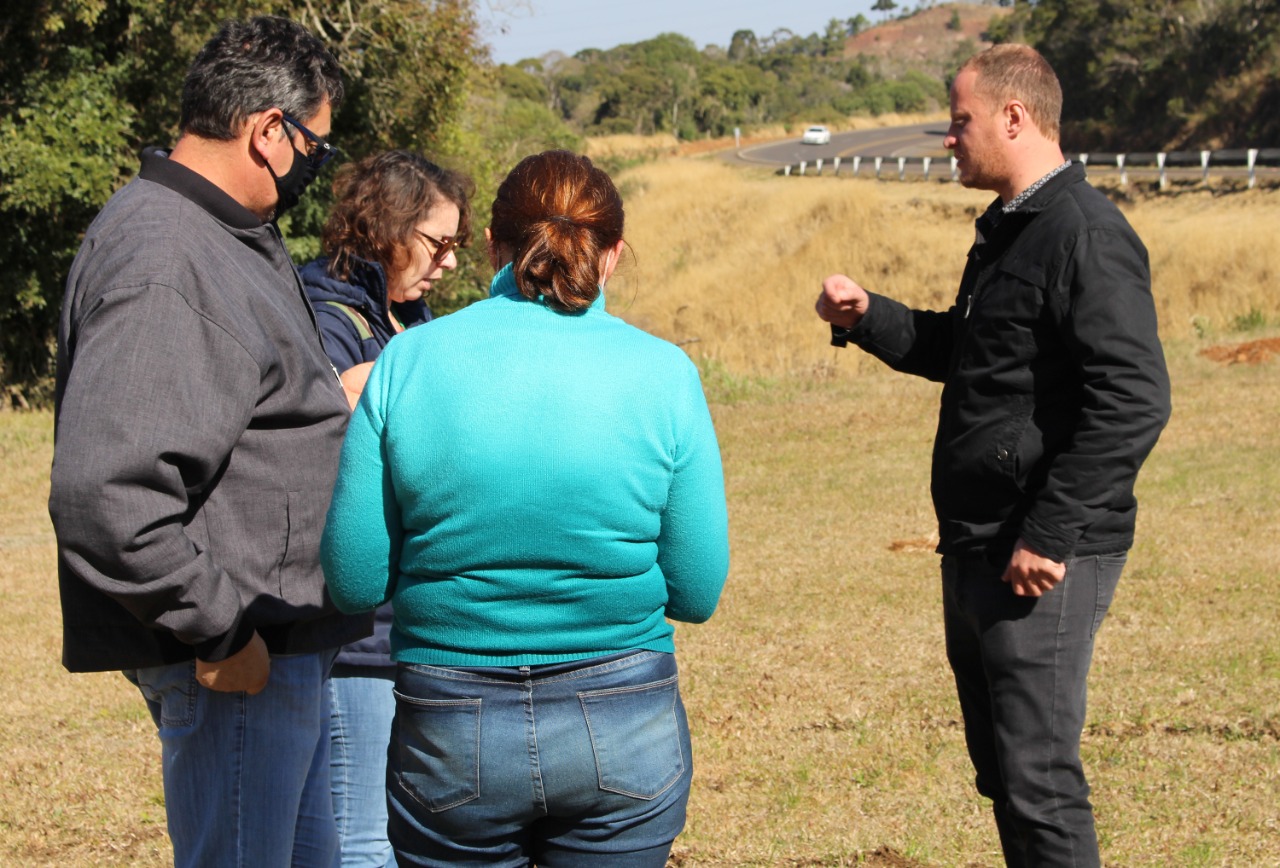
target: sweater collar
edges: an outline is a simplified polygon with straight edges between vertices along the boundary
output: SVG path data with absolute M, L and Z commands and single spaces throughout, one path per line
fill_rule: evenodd
M 513 265 L 508 262 L 494 277 L 491 282 L 490 293 L 491 298 L 507 298 L 518 301 L 532 301 L 522 294 L 514 279 Z M 586 310 L 603 310 L 605 306 L 605 294 L 602 290 L 597 297 Z M 544 297 L 540 295 L 536 300 L 539 305 L 550 310 L 555 310 L 547 305 Z
M 189 168 L 170 159 L 168 151 L 153 147 L 143 150 L 140 178 L 159 184 L 185 197 L 225 224 L 237 229 L 255 229 L 264 225 L 263 221 L 239 203 L 219 187 Z

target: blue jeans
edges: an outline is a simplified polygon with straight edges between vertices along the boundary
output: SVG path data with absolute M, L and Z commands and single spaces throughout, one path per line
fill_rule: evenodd
M 401 664 L 396 681 L 397 709 L 388 769 L 389 833 L 401 866 L 471 865 L 499 866 L 663 868 L 676 835 L 683 829 L 692 771 L 691 744 L 673 654 L 637 651 L 552 666 L 460 669 Z
M 957 685 L 969 753 L 975 768 L 977 790 L 991 800 L 1006 862 L 1010 866 L 1099 866 L 1100 860 L 1088 787 L 1078 751 L 1086 714 L 1086 683 L 1096 635 L 1111 602 L 1126 558 L 1122 555 L 1070 559 L 1064 580 L 1040 598 L 1018 597 L 1000 577 L 1007 565 L 1004 558 L 946 556 L 941 563 L 947 652 Z
M 273 656 L 268 686 L 258 695 L 218 692 L 202 688 L 195 679 L 195 661 L 126 671 L 123 675 L 139 687 L 157 726 L 162 746 L 162 769 L 168 825 L 176 868 L 279 868 L 287 866 L 337 866 L 337 838 L 329 789 L 328 674 L 335 652 Z
M 336 664 L 329 683 L 332 711 L 330 734 L 332 796 L 343 868 L 396 866 L 396 862 L 387 835 L 387 808 L 386 775 L 388 746 L 395 709 L 394 687 L 395 669 Z

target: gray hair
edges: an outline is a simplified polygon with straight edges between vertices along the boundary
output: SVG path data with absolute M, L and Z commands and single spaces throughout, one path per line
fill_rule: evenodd
M 217 140 L 234 140 L 249 116 L 276 106 L 301 122 L 314 117 L 326 100 L 336 108 L 344 93 L 338 61 L 310 31 L 284 17 L 260 16 L 248 20 L 227 20 L 195 57 L 183 85 L 180 126 L 182 132 Z

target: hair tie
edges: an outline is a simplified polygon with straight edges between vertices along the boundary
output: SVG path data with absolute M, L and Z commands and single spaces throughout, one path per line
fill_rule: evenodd
M 554 215 L 548 218 L 548 219 L 552 221 L 568 225 L 575 225 L 574 221 L 569 217 L 562 215 Z

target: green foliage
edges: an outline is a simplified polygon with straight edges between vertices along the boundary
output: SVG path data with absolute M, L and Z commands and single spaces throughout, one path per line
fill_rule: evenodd
M 1018 4 L 1010 16 L 992 22 L 989 35 L 997 41 L 1020 41 L 1035 45 L 1054 67 L 1062 81 L 1066 98 L 1063 117 L 1064 138 L 1072 149 L 1170 150 L 1268 145 L 1280 138 L 1280 32 L 1280 0 L 1052 0 Z
M 517 67 L 500 67 L 497 79 L 502 91 L 511 98 L 542 98 L 564 121 L 586 135 L 671 133 L 681 138 L 730 135 L 734 128 L 838 120 L 851 114 L 927 110 L 947 104 L 944 84 L 917 73 L 887 81 L 856 58 L 844 59 L 845 40 L 869 24 L 863 15 L 844 20 L 830 19 L 823 33 L 801 36 L 783 28 L 762 38 L 750 30 L 734 31 L 726 51 L 711 45 L 700 52 L 689 39 L 672 33 L 607 50 L 589 49 L 569 58 L 548 58 L 544 62 L 524 61 Z
M 1231 326 L 1231 330 L 1235 332 L 1244 332 L 1255 331 L 1264 328 L 1268 325 L 1268 319 L 1266 313 L 1256 308 L 1251 308 L 1247 313 L 1233 318 Z
M 486 77 L 487 61 L 471 0 L 218 0 L 190 5 L 157 0 L 30 0 L 9 4 L 0 16 L 5 51 L 0 54 L 0 260 L 6 265 L 6 280 L 0 284 L 0 396 L 15 403 L 38 403 L 48 398 L 57 315 L 65 276 L 85 229 L 112 192 L 134 175 L 142 146 L 171 144 L 176 139 L 181 85 L 190 60 L 223 19 L 277 13 L 297 19 L 324 39 L 342 65 L 347 88 L 331 137 L 350 160 L 391 147 L 414 149 L 472 174 L 482 195 L 497 186 L 494 175 L 511 167 L 513 151 L 546 143 L 573 146 L 578 140 L 552 111 L 536 69 L 509 72 L 499 86 Z M 319 254 L 319 233 L 332 198 L 324 179 L 281 222 L 294 260 L 303 262 Z M 448 310 L 484 293 L 489 277 L 486 259 L 474 244 L 448 285 L 453 294 L 433 304 Z

